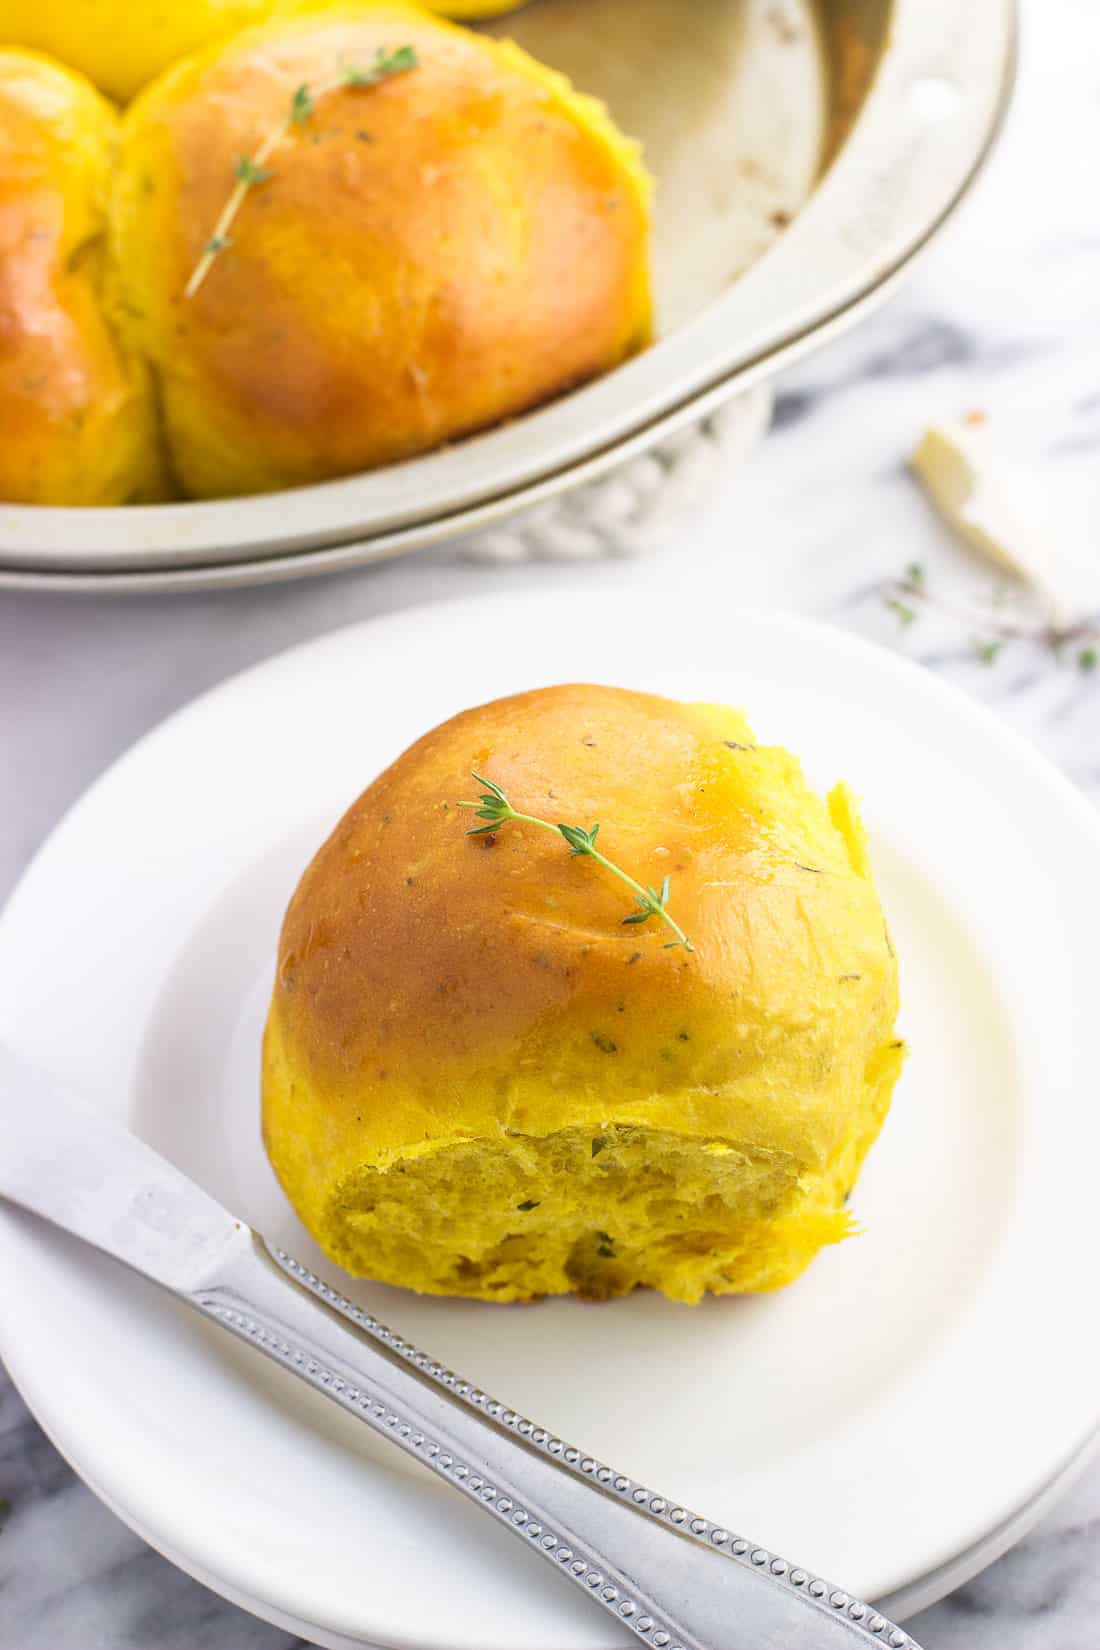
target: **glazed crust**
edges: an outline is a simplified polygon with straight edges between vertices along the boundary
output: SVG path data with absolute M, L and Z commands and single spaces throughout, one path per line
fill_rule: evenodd
M 281 18 L 325 10 L 332 0 L 141 0 L 137 6 L 133 0 L 0 0 L 0 39 L 51 54 L 85 74 L 110 97 L 127 102 L 153 78 L 184 56 L 217 43 L 243 28 Z M 513 9 L 521 0 L 426 0 L 426 9 L 463 19 L 495 16 Z
M 122 346 L 112 320 L 112 293 L 103 255 L 105 203 L 117 131 L 116 113 L 83 78 L 30 52 L 0 49 L 0 499 L 31 504 L 107 505 L 155 495 L 161 479 L 153 398 L 147 374 Z
M 188 492 L 201 496 L 254 492 L 306 483 L 398 460 L 510 417 L 616 364 L 647 340 L 650 318 L 646 265 L 647 205 L 638 157 L 598 109 L 513 47 L 453 28 L 406 6 L 358 6 L 253 31 L 164 75 L 128 112 L 114 215 L 114 246 L 140 345 L 159 375 L 174 466 Z M 251 191 L 233 227 L 232 240 L 191 300 L 182 294 L 232 186 L 234 163 L 286 114 L 294 88 L 408 43 L 420 66 L 375 86 L 332 91 L 271 159 L 272 178 Z
M 352 806 L 304 874 L 284 920 L 265 1045 L 264 1112 L 267 1147 L 290 1198 L 322 1243 L 330 1202 L 346 1176 L 454 1141 L 499 1141 L 504 1133 L 545 1137 L 567 1128 L 639 1127 L 780 1155 L 809 1183 L 826 1178 L 829 1205 L 838 1207 L 881 1120 L 903 1055 L 892 1030 L 897 1007 L 897 969 L 850 799 L 841 787 L 825 805 L 806 785 L 796 761 L 781 750 L 758 747 L 737 712 L 578 684 L 522 694 L 462 714 L 413 744 Z M 471 769 L 501 784 L 517 810 L 587 826 L 601 820 L 600 848 L 644 883 L 671 876 L 671 908 L 697 950 L 664 949 L 670 933 L 655 921 L 624 927 L 631 894 L 590 859 L 572 857 L 556 836 L 515 821 L 489 837 L 466 836 L 471 817 L 455 804 L 478 793 Z

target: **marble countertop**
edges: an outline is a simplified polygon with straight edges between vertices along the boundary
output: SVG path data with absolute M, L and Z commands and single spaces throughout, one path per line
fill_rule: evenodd
M 7 777 L 0 851 L 0 896 L 5 894 L 53 821 L 105 764 L 164 714 L 237 669 L 335 625 L 465 592 L 549 589 L 566 577 L 624 589 L 669 586 L 810 614 L 905 650 L 1016 725 L 1100 803 L 1100 674 L 1070 648 L 1059 661 L 1041 640 L 1014 640 L 989 657 L 1006 609 L 993 604 L 994 572 L 951 540 L 907 475 L 903 458 L 924 425 L 976 409 L 986 413 L 1019 464 L 1037 475 L 1058 542 L 1075 555 L 1082 602 L 1100 611 L 1100 214 L 1089 157 L 1100 149 L 1100 10 L 1093 0 L 1031 0 L 1025 3 L 1022 84 L 1005 139 L 974 195 L 890 306 L 781 380 L 774 431 L 746 468 L 714 481 L 649 554 L 563 569 L 560 564 L 476 565 L 447 548 L 337 579 L 164 601 L 5 595 L 0 601 L 0 769 Z M 216 1598 L 146 1547 L 84 1489 L 40 1432 L 0 1369 L 0 1650 L 286 1650 L 293 1640 Z M 979 1578 L 908 1625 L 929 1650 L 1096 1650 L 1100 1612 L 1100 1465 L 1094 1464 L 1025 1541 Z M 885 586 L 917 562 L 932 602 L 910 623 L 884 600 Z M 958 620 L 959 603 L 979 610 L 979 620 Z

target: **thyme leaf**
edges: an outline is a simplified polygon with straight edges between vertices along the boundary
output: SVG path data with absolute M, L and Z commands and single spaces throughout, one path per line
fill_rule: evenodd
M 248 186 L 256 185 L 267 181 L 272 176 L 271 172 L 258 165 L 252 157 L 240 156 L 236 162 L 234 168 L 234 175 L 238 181 Z
M 886 598 L 886 605 L 896 616 L 901 626 L 906 627 L 914 623 L 917 618 L 916 610 L 908 603 L 897 597 L 891 596 Z
M 370 67 L 364 68 L 354 64 L 345 64 L 342 59 L 340 64 L 345 83 L 354 86 L 369 86 L 393 75 L 406 72 L 417 66 L 416 50 L 409 44 L 388 53 L 383 47 L 378 50 Z
M 308 83 L 303 83 L 296 88 L 291 100 L 289 118 L 290 124 L 304 124 L 313 114 L 315 107 L 315 98 L 309 87 Z

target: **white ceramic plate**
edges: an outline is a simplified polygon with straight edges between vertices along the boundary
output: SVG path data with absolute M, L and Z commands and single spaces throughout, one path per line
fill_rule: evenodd
M 799 1284 L 773 1297 L 679 1307 L 647 1294 L 599 1307 L 558 1300 L 523 1310 L 423 1299 L 365 1286 L 355 1296 L 461 1372 L 631 1473 L 870 1597 L 910 1587 L 1018 1516 L 1073 1457 L 1100 1419 L 1100 1299 L 1092 1274 L 1100 1114 L 1089 1091 L 1095 1044 L 1095 936 L 1100 930 L 1100 822 L 1063 779 L 985 713 L 908 663 L 838 633 L 770 614 L 580 590 L 435 607 L 336 633 L 237 678 L 169 720 L 98 781 L 42 850 L 0 922 L 0 1034 L 76 1082 L 268 1234 L 321 1265 L 266 1169 L 257 1130 L 257 1044 L 281 911 L 306 858 L 357 791 L 415 735 L 461 706 L 524 686 L 585 677 L 745 705 L 761 737 L 797 748 L 817 784 L 845 775 L 863 796 L 878 878 L 901 960 L 910 1063 L 855 1197 L 867 1235 L 822 1256 Z M 319 1640 L 469 1650 L 591 1650 L 616 1644 L 614 1625 L 559 1584 L 538 1560 L 344 1415 L 108 1262 L 10 1212 L 0 1214 L 0 1349 L 31 1406 L 78 1469 L 136 1528 L 207 1582 Z

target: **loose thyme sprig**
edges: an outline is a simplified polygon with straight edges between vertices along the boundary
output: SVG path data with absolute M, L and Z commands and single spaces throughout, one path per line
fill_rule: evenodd
M 1079 669 L 1088 674 L 1100 666 L 1100 616 L 1086 616 L 1070 622 L 1059 622 L 1048 614 L 1041 618 L 1016 618 L 1004 611 L 1003 594 L 995 589 L 987 608 L 978 608 L 967 602 L 955 600 L 930 587 L 922 565 L 912 562 L 902 576 L 884 588 L 883 604 L 894 614 L 902 628 L 907 629 L 917 621 L 922 611 L 935 610 L 971 631 L 974 656 L 987 667 L 995 664 L 1006 646 L 1015 642 L 1026 642 L 1048 648 L 1059 660 L 1072 656 Z
M 304 125 L 312 116 L 321 97 L 342 87 L 368 87 L 417 67 L 418 61 L 414 47 L 406 45 L 392 52 L 380 47 L 372 64 L 367 68 L 341 61 L 339 74 L 314 86 L 305 83 L 295 88 L 287 114 L 269 131 L 252 155 L 239 157 L 234 164 L 235 184 L 185 288 L 184 298 L 191 299 L 197 293 L 218 254 L 232 244 L 230 229 L 250 189 L 268 181 L 272 175 L 266 164 L 275 150 L 297 126 Z
M 485 789 L 478 801 L 460 801 L 457 806 L 476 810 L 476 816 L 489 822 L 466 832 L 470 835 L 494 833 L 509 821 L 523 821 L 562 836 L 573 855 L 591 857 L 627 885 L 634 893 L 638 909 L 623 919 L 623 925 L 641 924 L 656 915 L 677 935 L 675 939 L 665 944 L 666 950 L 682 946 L 690 953 L 696 948 L 667 910 L 671 879 L 666 875 L 659 890 L 641 884 L 607 858 L 595 845 L 600 826 L 598 822 L 589 830 L 579 826 L 545 820 L 513 809 L 502 789 L 492 781 L 474 772 L 471 777 Z

